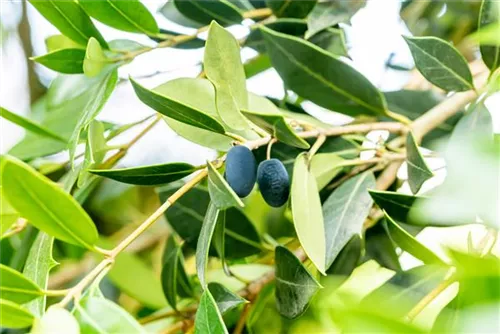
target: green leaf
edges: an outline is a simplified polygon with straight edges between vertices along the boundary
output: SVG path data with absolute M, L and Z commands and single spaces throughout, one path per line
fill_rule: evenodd
M 111 301 L 104 298 L 89 296 L 76 305 L 74 313 L 75 317 L 78 321 L 82 333 L 90 333 L 94 334 L 103 333 L 147 333 L 141 326 L 129 313 L 119 306 Z
M 161 274 L 162 287 L 165 296 L 169 304 L 173 309 L 177 310 L 177 300 L 178 290 L 182 290 L 185 294 L 192 295 L 193 293 L 191 284 L 184 269 L 184 265 L 181 247 L 177 243 L 173 234 L 169 236 L 166 244 L 163 259 L 163 266 Z
M 19 215 L 11 205 L 8 201 L 3 193 L 3 188 L 0 184 L 0 236 L 4 234 L 18 219 Z
M 412 133 L 413 132 L 409 132 L 406 139 L 407 158 L 406 159 L 407 164 L 408 180 L 412 193 L 415 194 L 419 191 L 424 182 L 433 177 L 433 173 L 428 166 L 424 159 L 419 150 L 415 139 Z
M 196 263 L 197 273 L 201 286 L 205 291 L 207 287 L 207 283 L 205 279 L 208 259 L 208 255 L 210 246 L 217 221 L 219 210 L 213 202 L 210 202 L 203 223 L 198 240 L 196 250 Z
M 346 44 L 344 31 L 340 29 L 334 28 L 329 28 L 316 34 L 308 40 L 312 43 L 327 51 L 335 56 L 341 56 L 348 57 L 347 47 Z
M 483 29 L 487 26 L 491 24 L 496 24 L 500 27 L 499 23 L 500 21 L 500 5 L 498 2 L 491 0 L 483 0 L 480 12 L 479 23 L 479 30 Z M 495 46 L 487 45 L 481 45 L 480 48 L 481 55 L 484 62 L 491 71 L 493 71 L 499 67 L 500 67 L 500 45 Z
M 189 19 L 207 26 L 214 20 L 223 25 L 239 24 L 243 19 L 239 9 L 228 1 L 222 0 L 214 0 L 210 1 L 198 0 L 172 0 L 175 6 L 180 13 Z
M 77 43 L 81 45 L 87 45 L 88 40 L 92 37 L 96 38 L 103 47 L 107 48 L 107 44 L 89 17 L 77 2 L 71 1 L 41 0 L 29 0 L 30 3 L 51 23 L 63 34 Z
M 299 38 L 275 32 L 262 26 L 261 31 L 266 41 L 266 46 L 273 64 L 287 86 L 301 96 L 323 107 L 352 116 L 356 116 L 362 114 L 377 115 L 386 114 L 386 105 L 383 95 L 362 75 L 353 68 L 325 51 L 312 44 Z M 350 78 L 349 82 L 343 78 Z
M 108 100 L 114 89 L 118 80 L 117 69 L 110 69 L 100 73 L 95 79 L 94 86 L 89 88 L 88 93 L 88 99 L 82 109 L 82 113 L 77 123 L 71 136 L 69 144 L 70 159 L 73 164 L 74 154 L 82 132 L 86 129 L 99 113 Z
M 255 57 L 244 63 L 244 69 L 246 78 L 248 79 L 268 69 L 272 66 L 269 58 L 268 55 L 262 54 Z
M 295 255 L 285 247 L 279 246 L 275 248 L 276 278 L 276 303 L 278 311 L 283 316 L 292 319 L 297 317 L 303 313 L 307 307 L 309 302 L 314 295 L 321 287 L 319 283 L 303 265 Z
M 415 62 L 416 67 L 425 78 L 435 85 L 447 91 L 465 91 L 474 89 L 472 75 L 466 60 L 452 45 L 447 42 L 435 37 L 404 37 L 409 47 Z
M 401 271 L 401 267 L 398 254 L 396 253 L 395 246 L 389 236 L 383 224 L 376 224 L 376 225 L 367 230 L 364 237 L 365 249 L 364 261 L 374 260 L 382 266 L 389 269 L 396 271 L 396 272 Z
M 78 187 L 82 188 L 89 179 L 89 174 L 87 173 L 89 169 L 99 165 L 102 163 L 105 157 L 107 149 L 108 149 L 106 139 L 104 136 L 104 131 L 105 131 L 103 123 L 95 120 L 89 124 L 88 130 L 85 150 L 84 159 L 78 178 Z
M 108 63 L 107 58 L 101 46 L 97 40 L 93 37 L 89 39 L 84 57 L 83 64 L 83 73 L 89 77 L 93 77 L 99 75 Z
M 210 197 L 206 186 L 198 185 L 176 201 L 176 205 L 172 206 L 164 215 L 169 223 L 190 248 L 195 249 L 206 211 L 210 201 Z M 225 256 L 228 259 L 240 259 L 260 252 L 261 242 L 259 235 L 255 227 L 246 215 L 237 208 L 230 208 L 224 211 L 226 217 L 225 236 L 224 240 Z M 177 190 L 179 186 L 172 184 L 160 190 L 160 200 L 163 202 Z
M 50 270 L 58 264 L 56 263 L 52 256 L 52 251 L 54 242 L 54 238 L 43 232 L 39 232 L 30 250 L 23 270 L 23 274 L 26 278 L 30 279 L 40 287 L 43 289 L 47 289 Z M 43 295 L 25 305 L 28 310 L 38 317 L 40 317 L 44 314 L 46 306 L 46 296 Z
M 394 192 L 384 191 L 368 190 L 371 196 L 375 202 L 382 210 L 386 211 L 388 215 L 394 218 L 395 220 L 407 223 L 411 223 L 408 218 L 409 213 L 416 200 L 420 198 L 422 199 L 426 197 L 408 195 L 400 193 Z
M 326 200 L 323 205 L 324 227 L 324 233 L 326 241 L 326 267 L 328 268 L 335 259 L 342 249 L 354 235 L 361 235 L 364 221 L 366 220 L 373 203 L 373 201 L 368 192 L 368 189 L 377 187 L 375 178 L 371 172 L 365 172 L 345 182 L 334 191 Z
M 26 310 L 19 305 L 8 300 L 0 299 L 0 326 L 7 328 L 24 328 L 29 327 L 33 323 L 34 317 L 31 313 Z
M 125 1 L 115 0 L 106 0 L 102 1 L 86 0 L 80 0 L 79 3 L 89 15 L 101 22 L 109 26 L 123 31 L 148 34 L 156 34 L 159 30 L 155 19 L 145 6 L 138 0 Z
M 171 48 L 187 50 L 203 48 L 205 45 L 206 40 L 199 38 L 195 38 L 189 40 L 185 42 L 170 46 Z M 183 34 L 172 30 L 164 29 L 160 29 L 160 33 L 162 34 L 176 36 L 180 36 L 185 34 Z M 149 37 L 153 40 L 154 40 L 159 43 L 160 42 L 164 41 L 166 39 L 161 38 Z
M 229 276 L 231 274 L 226 262 L 225 253 L 225 236 L 226 214 L 226 210 L 224 210 L 219 213 L 218 222 L 216 223 L 216 227 L 214 233 L 213 240 L 213 244 L 216 251 L 221 261 L 221 263 L 225 273 Z
M 306 17 L 316 4 L 317 0 L 303 1 L 279 0 L 266 0 L 266 6 L 272 9 L 274 15 L 278 17 L 287 17 L 302 18 Z
M 239 110 L 248 108 L 248 94 L 246 88 L 245 75 L 240 55 L 240 48 L 234 36 L 215 22 L 211 22 L 204 55 L 204 67 L 207 77 L 214 86 L 215 90 L 217 112 L 225 124 L 234 129 L 241 130 L 248 128 L 249 126 L 247 121 Z
M 57 134 L 39 124 L 35 123 L 29 119 L 23 117 L 11 112 L 4 108 L 0 106 L 0 117 L 1 117 L 11 122 L 20 126 L 28 131 L 41 136 L 49 138 L 54 139 L 63 143 L 68 141 Z
M 80 205 L 68 194 L 57 185 L 45 177 L 39 174 L 27 165 L 10 157 L 4 157 L 5 161 L 3 169 L 3 191 L 9 201 L 19 214 L 36 227 L 60 240 L 91 249 L 99 237 L 95 226 L 90 218 Z
M 442 264 L 443 262 L 436 254 L 427 248 L 418 241 L 409 233 L 405 230 L 399 225 L 385 212 L 385 218 L 386 226 L 389 235 L 392 241 L 396 244 L 402 249 L 412 255 L 426 264 Z
M 76 74 L 84 72 L 84 67 L 85 50 L 74 48 L 70 48 L 68 49 L 60 49 L 41 56 L 31 58 L 31 60 L 35 61 L 48 68 L 53 70 L 57 72 L 68 74 Z
M 355 234 L 346 244 L 339 253 L 327 271 L 327 275 L 335 275 L 350 276 L 353 271 L 358 265 L 361 258 L 363 247 L 361 237 L 359 234 Z
M 80 334 L 80 328 L 78 323 L 74 316 L 70 312 L 65 309 L 61 307 L 55 306 L 51 306 L 47 311 L 41 318 L 36 318 L 30 333 L 35 334 L 48 334 L 55 333 L 76 334 Z
M 335 153 L 320 153 L 313 156 L 311 160 L 310 167 L 311 172 L 316 179 L 318 190 L 323 189 L 327 185 L 342 171 L 342 164 L 345 160 Z
M 167 20 L 182 26 L 194 28 L 200 28 L 204 26 L 204 24 L 194 21 L 188 18 L 181 13 L 177 8 L 174 1 L 167 1 L 160 9 L 159 11 Z
M 353 15 L 361 8 L 365 5 L 366 1 L 364 0 L 347 1 L 337 0 L 330 1 L 317 3 L 307 18 L 308 30 L 305 37 L 308 39 L 319 32 L 335 25 L 348 22 Z
M 238 196 L 216 169 L 211 163 L 207 161 L 208 175 L 208 187 L 211 200 L 215 206 L 221 209 L 226 209 L 235 206 L 244 207 L 244 204 Z
M 233 293 L 221 284 L 213 282 L 208 284 L 208 289 L 213 297 L 216 303 L 219 310 L 220 314 L 223 314 L 232 309 L 246 302 L 243 298 L 238 295 Z
M 85 49 L 85 47 L 75 42 L 69 38 L 63 35 L 57 34 L 59 35 L 54 35 L 50 36 L 45 39 L 45 44 L 48 52 L 50 53 L 58 50 L 65 49 Z
M 7 266 L 0 264 L 0 277 L 2 277 L 0 284 L 0 298 L 21 304 L 28 302 L 42 295 L 43 293 L 39 286 L 38 286 L 31 280 L 26 277 L 21 273 Z
M 131 79 L 132 84 L 137 95 L 141 101 L 155 110 L 168 117 L 190 125 L 217 133 L 223 134 L 225 131 L 223 127 L 216 119 L 194 108 L 159 93 L 154 90 L 149 90 L 141 86 L 135 81 Z
M 162 288 L 161 283 L 156 274 L 152 271 L 151 267 L 145 264 L 141 259 L 134 255 L 123 251 L 116 259 L 108 274 L 111 281 L 126 294 L 148 307 L 155 309 L 159 309 L 167 306 L 167 302 L 162 292 Z
M 294 164 L 293 175 L 291 190 L 291 204 L 294 224 L 297 235 L 303 249 L 319 271 L 324 274 L 326 269 L 325 255 L 326 247 L 324 234 L 325 230 L 322 209 L 315 178 L 308 168 L 308 155 L 302 152 L 296 159 Z
M 205 289 L 201 297 L 199 305 L 196 313 L 195 322 L 195 326 L 194 330 L 195 334 L 221 334 L 228 333 L 223 320 L 222 316 L 217 307 L 216 302 L 208 289 Z
M 161 164 L 137 167 L 125 168 L 119 169 L 99 170 L 95 169 L 90 171 L 91 173 L 115 180 L 116 181 L 129 184 L 144 185 L 158 185 L 173 182 L 189 175 L 199 169 L 199 168 L 186 163 L 167 163 L 165 164 Z
M 284 34 L 289 35 L 300 37 L 303 37 L 307 29 L 307 24 L 304 20 L 300 19 L 288 18 L 279 18 L 272 22 L 266 23 L 265 27 Z M 256 50 L 261 53 L 266 52 L 266 46 L 264 38 L 260 29 L 253 29 L 248 36 L 245 41 L 245 46 L 250 47 Z

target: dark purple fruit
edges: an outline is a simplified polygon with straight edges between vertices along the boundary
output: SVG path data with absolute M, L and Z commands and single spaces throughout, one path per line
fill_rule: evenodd
M 226 159 L 225 178 L 228 183 L 239 197 L 245 197 L 249 195 L 255 185 L 257 165 L 255 158 L 251 150 L 250 150 L 245 146 L 235 146 L 228 151 Z
M 273 207 L 279 207 L 285 204 L 288 200 L 290 189 L 290 183 L 289 176 L 282 162 L 276 159 L 270 159 L 262 162 L 259 165 L 257 173 L 257 181 L 261 193 L 266 203 Z

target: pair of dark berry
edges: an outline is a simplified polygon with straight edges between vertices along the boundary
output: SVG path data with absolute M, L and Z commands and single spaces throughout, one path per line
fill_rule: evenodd
M 276 159 L 269 159 L 261 162 L 258 167 L 254 156 L 251 150 L 244 146 L 239 145 L 232 148 L 228 151 L 226 159 L 225 179 L 239 197 L 245 197 L 249 195 L 257 181 L 261 193 L 266 203 L 273 207 L 279 207 L 285 204 L 288 200 L 290 189 L 290 183 L 289 176 L 282 162 Z

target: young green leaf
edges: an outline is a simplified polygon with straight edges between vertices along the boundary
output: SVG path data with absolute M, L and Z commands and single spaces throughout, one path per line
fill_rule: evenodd
M 276 276 L 276 302 L 278 311 L 283 316 L 292 319 L 297 317 L 305 311 L 311 299 L 321 286 L 319 283 L 303 265 L 300 261 L 291 251 L 284 247 L 278 246 L 275 250 Z
M 18 125 L 31 132 L 35 134 L 49 138 L 54 139 L 63 143 L 68 141 L 57 134 L 46 128 L 41 125 L 35 123 L 29 119 L 23 117 L 11 112 L 4 108 L 0 106 L 0 117 L 1 117 L 13 123 Z
M 4 299 L 0 299 L 0 326 L 4 328 L 26 328 L 32 325 L 34 318 L 33 314 L 26 310 L 21 306 L 13 302 Z
M 208 289 L 212 295 L 216 303 L 219 310 L 220 314 L 223 314 L 232 309 L 246 302 L 243 298 L 229 290 L 221 284 L 214 282 L 208 283 Z
M 319 271 L 324 274 L 326 269 L 325 256 L 326 252 L 324 220 L 319 196 L 315 178 L 309 170 L 308 165 L 308 157 L 306 153 L 301 153 L 296 159 L 294 164 L 293 175 L 291 190 L 291 203 L 294 225 L 299 240 L 304 250 Z
M 214 20 L 225 26 L 227 25 L 238 24 L 243 20 L 243 18 L 238 8 L 229 1 L 221 0 L 203 1 L 205 0 L 171 0 L 180 13 L 189 19 L 207 26 Z
M 307 22 L 308 30 L 305 36 L 306 39 L 310 39 L 314 35 L 321 31 L 334 26 L 340 23 L 347 23 L 353 15 L 366 4 L 366 0 L 345 1 L 339 0 L 333 0 L 331 1 L 317 3 L 307 18 Z
M 199 169 L 199 168 L 186 163 L 168 163 L 166 164 L 161 164 L 137 167 L 103 170 L 94 169 L 88 171 L 94 174 L 115 180 L 116 181 L 130 184 L 143 185 L 159 185 L 176 181 L 189 175 Z
M 162 287 L 165 296 L 171 307 L 175 310 L 177 309 L 177 295 L 180 294 L 178 290 L 182 291 L 184 295 L 192 295 L 193 293 L 191 284 L 184 269 L 184 265 L 181 247 L 177 243 L 173 234 L 169 236 L 166 244 L 163 259 L 163 266 L 161 274 Z
M 324 227 L 324 231 L 326 242 L 326 267 L 328 268 L 333 262 L 342 249 L 354 235 L 361 235 L 363 224 L 368 215 L 373 203 L 373 201 L 368 192 L 368 189 L 375 188 L 376 184 L 375 178 L 371 172 L 365 172 L 345 182 L 332 193 L 323 204 Z
M 243 203 L 236 193 L 234 191 L 227 183 L 214 166 L 209 162 L 207 162 L 208 174 L 208 187 L 211 200 L 218 208 L 222 210 L 235 206 L 244 207 Z
M 496 24 L 500 27 L 500 5 L 497 1 L 491 0 L 483 0 L 481 7 L 479 21 L 479 30 L 484 29 L 486 26 Z M 481 45 L 480 50 L 483 61 L 492 72 L 496 70 L 500 65 L 500 45 L 493 46 L 489 45 Z
M 155 110 L 168 117 L 190 125 L 217 133 L 223 134 L 225 131 L 222 125 L 214 118 L 194 108 L 152 90 L 149 90 L 140 85 L 131 78 L 131 82 L 138 97 L 144 103 Z
M 153 16 L 143 4 L 138 0 L 123 1 L 117 0 L 93 1 L 95 0 L 82 0 L 78 2 L 90 16 L 107 25 L 120 30 L 134 33 L 155 34 L 159 31 L 158 26 Z
M 310 167 L 311 172 L 314 176 L 317 182 L 318 190 L 322 189 L 327 185 L 342 171 L 342 163 L 345 160 L 335 153 L 320 153 L 314 155 L 311 160 Z
M 74 316 L 78 321 L 82 333 L 147 333 L 142 327 L 129 313 L 119 306 L 111 301 L 104 298 L 89 296 L 81 300 L 80 304 L 75 306 Z
M 348 52 L 346 44 L 344 31 L 340 29 L 334 28 L 329 28 L 316 34 L 308 40 L 318 46 L 328 52 L 334 56 L 341 56 L 348 57 Z
M 405 230 L 399 225 L 385 212 L 385 218 L 386 226 L 389 235 L 392 241 L 405 251 L 424 262 L 426 264 L 443 264 L 443 261 L 433 252 L 427 248 L 418 241 L 409 233 Z
M 318 0 L 302 1 L 278 0 L 266 0 L 266 6 L 272 9 L 274 15 L 278 17 L 286 17 L 301 18 L 305 18 L 315 5 Z
M 205 289 L 201 297 L 195 319 L 195 326 L 194 330 L 195 334 L 227 334 L 228 332 L 223 320 L 222 316 L 218 309 L 216 302 L 208 289 Z
M 105 157 L 107 149 L 107 143 L 104 134 L 104 123 L 94 120 L 89 124 L 87 135 L 84 158 L 78 177 L 78 182 L 77 184 L 79 188 L 82 188 L 88 180 L 89 178 L 88 170 L 102 163 Z
M 55 306 L 51 306 L 47 311 L 41 318 L 36 318 L 30 333 L 35 334 L 48 334 L 55 333 L 76 334 L 80 334 L 80 328 L 78 323 L 74 316 L 70 312 L 65 309 L 61 307 Z
M 265 27 L 261 28 L 272 63 L 287 86 L 301 96 L 323 107 L 352 116 L 363 114 L 374 115 L 382 115 L 386 113 L 386 104 L 383 96 L 374 85 L 352 67 L 311 43 L 295 37 L 276 32 Z
M 406 140 L 407 158 L 406 160 L 407 164 L 408 180 L 412 193 L 415 194 L 419 191 L 424 182 L 433 177 L 433 174 L 419 151 L 416 141 L 412 133 L 409 132 Z
M 84 72 L 84 66 L 85 50 L 74 48 L 67 49 L 60 49 L 41 56 L 30 58 L 34 61 L 44 66 L 57 72 L 68 74 L 78 74 Z
M 233 129 L 240 130 L 249 128 L 248 122 L 239 110 L 248 108 L 248 95 L 246 87 L 246 79 L 240 55 L 240 48 L 235 38 L 227 31 L 215 22 L 211 22 L 204 55 L 204 67 L 207 77 L 214 86 L 215 90 L 217 111 L 223 122 Z
M 213 202 L 210 202 L 207 210 L 205 216 L 198 240 L 196 250 L 196 263 L 197 273 L 201 286 L 205 291 L 207 287 L 206 277 L 206 273 L 208 258 L 209 249 L 211 244 L 212 238 L 218 218 L 219 210 Z
M 83 63 L 83 73 L 89 77 L 94 77 L 98 75 L 104 68 L 108 63 L 107 58 L 101 46 L 97 40 L 93 37 L 89 39 L 85 53 Z
M 445 41 L 435 37 L 404 37 L 409 47 L 415 62 L 416 67 L 425 78 L 435 85 L 447 91 L 465 91 L 474 89 L 472 75 L 465 59 L 452 45 Z
M 80 49 L 85 50 L 85 46 L 79 44 L 75 42 L 71 39 L 63 35 L 59 34 L 58 35 L 54 35 L 50 36 L 45 39 L 45 44 L 48 52 L 50 53 L 58 50 L 65 49 Z
M 56 184 L 39 174 L 27 165 L 10 157 L 4 157 L 2 190 L 7 199 L 20 215 L 25 218 L 36 227 L 60 240 L 91 249 L 98 238 L 97 229 L 89 216 L 76 201 Z
M 0 264 L 0 277 L 2 278 L 0 282 L 0 299 L 9 300 L 21 304 L 25 303 L 44 294 L 43 293 L 39 286 L 19 272 L 7 266 Z
M 81 7 L 79 3 L 74 1 L 34 0 L 29 0 L 30 3 L 51 23 L 63 34 L 71 39 L 81 45 L 87 45 L 88 40 L 92 37 L 96 38 L 103 47 L 107 47 L 108 45 L 92 22 L 90 18 Z
M 40 231 L 31 247 L 23 270 L 23 274 L 26 278 L 30 279 L 40 287 L 43 289 L 47 289 L 50 270 L 58 263 L 53 258 L 52 253 L 54 238 L 45 233 Z M 42 295 L 24 306 L 36 316 L 41 317 L 45 311 L 46 305 L 46 296 Z

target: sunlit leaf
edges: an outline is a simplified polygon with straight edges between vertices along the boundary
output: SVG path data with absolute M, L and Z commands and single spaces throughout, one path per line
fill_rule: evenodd
M 57 72 L 68 74 L 76 74 L 84 72 L 84 68 L 85 50 L 76 48 L 69 48 L 67 49 L 60 49 L 41 56 L 30 58 L 34 61 L 48 68 Z
M 318 187 L 318 190 L 320 190 L 330 183 L 330 181 L 336 177 L 342 170 L 342 166 L 341 163 L 345 160 L 338 155 L 334 153 L 319 153 L 321 154 L 316 154 L 312 157 L 310 165 L 311 172 L 315 176 Z
M 238 196 L 216 169 L 210 162 L 207 162 L 208 174 L 208 188 L 211 200 L 219 209 L 226 209 L 235 206 L 243 207 L 244 205 L 240 198 Z
M 228 333 L 220 312 L 219 311 L 216 302 L 208 289 L 205 289 L 201 297 L 196 314 L 195 321 L 195 326 L 194 330 L 195 334 L 221 334 Z
M 312 36 L 325 29 L 336 25 L 340 23 L 345 23 L 361 8 L 365 5 L 366 1 L 364 0 L 347 1 L 337 0 L 332 0 L 330 1 L 317 3 L 307 18 L 308 30 L 305 37 L 309 39 Z
M 181 26 L 196 28 L 199 28 L 205 25 L 195 21 L 183 15 L 177 8 L 174 1 L 168 1 L 160 8 L 159 12 L 168 20 Z
M 208 259 L 208 255 L 210 246 L 217 221 L 219 210 L 214 203 L 210 202 L 210 203 L 206 212 L 201 231 L 200 232 L 196 249 L 196 262 L 197 274 L 202 288 L 206 291 L 207 286 L 206 277 L 206 272 Z
M 418 148 L 415 138 L 411 132 L 407 136 L 406 142 L 407 156 L 406 160 L 407 164 L 408 180 L 412 193 L 415 194 L 419 191 L 421 187 L 429 178 L 433 177 L 433 173 L 428 166 Z
M 101 46 L 98 41 L 94 38 L 90 38 L 87 46 L 83 63 L 83 73 L 88 76 L 91 77 L 97 76 L 105 67 L 108 63 L 107 58 Z
M 212 295 L 216 303 L 220 313 L 223 314 L 232 309 L 246 302 L 243 298 L 236 294 L 235 294 L 226 288 L 221 284 L 214 282 L 208 283 L 208 289 Z
M 21 304 L 25 303 L 42 295 L 42 291 L 38 285 L 37 285 L 31 280 L 24 276 L 19 272 L 7 266 L 0 264 L 0 275 L 2 278 L 0 284 L 0 295 L 1 299 L 8 300 Z
M 2 235 L 19 219 L 19 215 L 16 211 L 10 204 L 3 193 L 3 188 L 0 184 L 0 235 Z
M 344 32 L 340 29 L 334 28 L 329 28 L 316 34 L 308 40 L 309 41 L 330 53 L 335 56 L 348 56 L 347 49 Z
M 6 300 L 0 298 L 0 326 L 7 328 L 25 328 L 30 326 L 33 322 L 34 316 L 29 312 L 16 303 Z
M 228 25 L 240 23 L 243 19 L 238 8 L 229 1 L 219 0 L 206 1 L 202 0 L 171 0 L 180 13 L 191 20 L 198 22 L 204 25 L 208 25 L 214 20 L 223 25 Z
M 487 26 L 491 27 L 492 25 L 497 24 L 498 27 L 500 27 L 500 5 L 497 1 L 489 0 L 483 0 L 480 13 L 479 25 L 480 31 Z M 492 71 L 493 71 L 500 66 L 500 45 L 495 46 L 487 45 L 481 45 L 480 48 L 482 58 L 484 62 L 488 67 Z M 497 36 L 500 29 L 496 29 L 497 31 Z
M 75 42 L 71 39 L 63 35 L 58 34 L 60 35 L 54 35 L 50 36 L 45 39 L 45 43 L 48 53 L 62 49 L 85 49 L 85 46 L 79 44 Z

